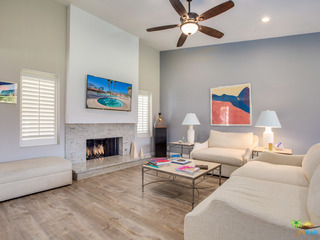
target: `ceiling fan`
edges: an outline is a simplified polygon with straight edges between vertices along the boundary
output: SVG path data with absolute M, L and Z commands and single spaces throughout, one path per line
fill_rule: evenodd
M 177 47 L 181 47 L 184 43 L 189 35 L 195 34 L 198 30 L 203 33 L 209 36 L 217 38 L 222 38 L 224 34 L 218 30 L 205 26 L 198 24 L 202 21 L 207 20 L 220 14 L 234 7 L 233 1 L 227 1 L 208 10 L 200 15 L 194 12 L 190 12 L 190 5 L 193 0 L 186 0 L 188 3 L 188 13 L 185 8 L 179 0 L 169 0 L 171 4 L 175 10 L 180 16 L 181 24 L 168 25 L 150 28 L 147 29 L 148 32 L 163 30 L 175 28 L 179 26 L 182 32 L 179 39 L 177 43 Z

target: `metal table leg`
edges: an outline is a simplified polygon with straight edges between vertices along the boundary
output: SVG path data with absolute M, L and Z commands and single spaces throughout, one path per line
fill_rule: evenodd
M 144 192 L 144 168 L 142 165 L 142 192 Z
M 219 170 L 219 186 L 221 186 L 221 171 L 222 165 L 220 165 Z
M 195 183 L 194 178 L 192 181 L 192 210 L 194 207 L 194 197 Z

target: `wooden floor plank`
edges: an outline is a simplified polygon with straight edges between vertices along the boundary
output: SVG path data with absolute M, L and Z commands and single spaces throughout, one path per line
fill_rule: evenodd
M 14 226 L 14 230 L 19 232 L 21 236 L 21 239 L 49 239 L 48 237 L 40 226 L 38 222 L 37 222 L 26 208 L 24 204 L 19 204 L 19 201 L 13 201 L 9 202 L 6 202 L 9 204 L 4 204 L 5 213 L 9 223 Z
M 7 216 L 7 212 L 4 206 L 3 205 L 0 209 L 0 239 L 24 239 L 19 231 L 17 231 L 16 226 L 15 224 L 11 223 Z
M 191 189 L 178 186 L 168 182 L 163 182 L 147 185 L 143 193 L 141 186 L 141 166 L 131 168 L 75 182 L 70 186 L 60 188 L 0 203 L 0 239 L 68 239 L 72 240 L 93 239 L 101 240 L 116 239 L 183 239 L 183 227 L 184 217 L 191 209 Z M 200 196 L 195 192 L 196 205 L 213 192 L 218 186 L 218 177 L 206 176 L 206 180 L 198 186 L 212 187 L 200 190 Z M 157 176 L 145 176 L 146 182 L 157 180 Z

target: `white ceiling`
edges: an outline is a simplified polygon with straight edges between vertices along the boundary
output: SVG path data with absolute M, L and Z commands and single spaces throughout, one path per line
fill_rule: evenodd
M 234 0 L 235 7 L 226 12 L 211 19 L 202 22 L 201 25 L 205 25 L 217 29 L 225 34 L 223 38 L 217 39 L 210 37 L 199 32 L 189 37 L 182 48 L 186 48 L 193 47 L 251 40 L 318 32 L 320 32 L 320 0 Z M 97 16 L 122 29 L 140 38 L 142 42 L 152 47 L 161 51 L 166 50 L 177 49 L 176 44 L 181 33 L 179 28 L 154 32 L 146 32 L 146 28 L 172 24 L 180 24 L 179 16 L 173 8 L 168 0 L 55 0 L 66 5 L 72 4 L 92 14 Z M 227 0 L 193 0 L 190 10 L 199 14 Z M 259 20 L 264 16 L 270 16 L 271 20 L 269 23 L 263 23 Z M 185 0 L 180 1 L 186 6 Z

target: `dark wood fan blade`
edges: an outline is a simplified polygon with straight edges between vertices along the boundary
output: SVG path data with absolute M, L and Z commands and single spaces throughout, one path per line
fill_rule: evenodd
M 181 25 L 177 24 L 174 24 L 172 25 L 168 25 L 156 27 L 151 28 L 147 29 L 145 30 L 149 32 L 163 30 L 179 27 Z
M 209 19 L 218 15 L 234 7 L 234 5 L 233 1 L 228 1 L 210 9 L 199 16 L 199 21 L 203 21 Z
M 223 37 L 224 35 L 225 34 L 221 32 L 212 28 L 205 26 L 200 26 L 199 31 L 207 35 L 212 37 L 219 38 L 219 39 Z
M 187 16 L 187 12 L 186 10 L 180 1 L 181 0 L 169 0 L 171 4 L 176 11 L 181 17 L 186 16 Z
M 186 40 L 188 36 L 189 35 L 185 35 L 184 33 L 181 33 L 180 37 L 177 43 L 177 47 L 181 47 L 184 43 Z

